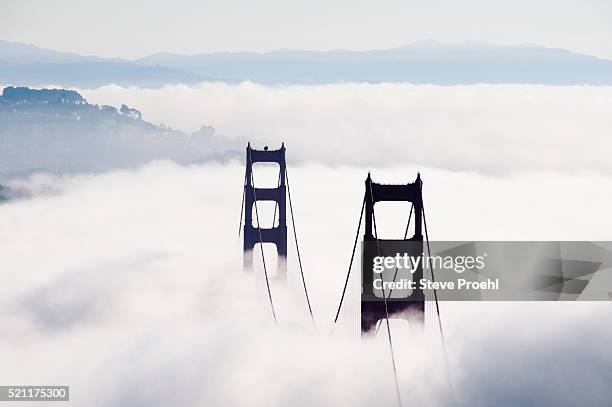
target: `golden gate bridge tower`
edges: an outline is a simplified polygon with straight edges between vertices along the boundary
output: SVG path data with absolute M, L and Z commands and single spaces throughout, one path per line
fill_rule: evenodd
M 362 253 L 364 265 L 367 261 L 365 257 L 380 256 L 382 250 L 394 245 L 400 250 L 408 250 L 411 255 L 419 256 L 423 255 L 422 213 L 423 215 L 422 184 L 419 173 L 414 183 L 400 184 L 380 184 L 372 181 L 369 173 L 365 183 L 364 201 L 365 205 L 365 229 L 363 237 L 363 249 Z M 391 296 L 391 292 L 382 291 L 382 296 L 374 294 L 373 283 L 373 274 L 363 272 L 362 279 L 361 310 L 361 328 L 362 334 L 367 334 L 380 322 L 388 318 L 397 318 L 408 319 L 408 312 L 422 322 L 424 321 L 425 301 L 423 290 L 417 288 L 404 298 L 395 298 Z M 387 240 L 379 238 L 376 228 L 376 220 L 374 208 L 376 203 L 385 201 L 408 202 L 412 204 L 410 215 L 403 240 Z M 418 282 L 423 276 L 422 261 L 412 276 L 412 280 Z M 410 218 L 414 212 L 414 236 L 408 237 Z M 397 268 L 395 273 L 397 277 Z
M 253 269 L 253 251 L 256 244 L 271 243 L 276 246 L 278 258 L 277 279 L 286 280 L 287 272 L 287 235 L 286 212 L 286 170 L 285 150 L 284 142 L 278 150 L 269 150 L 267 146 L 262 150 L 253 149 L 249 143 L 246 148 L 246 166 L 244 192 L 244 208 L 245 218 L 243 234 L 243 247 L 244 251 L 243 258 L 243 267 L 247 270 Z M 278 163 L 279 171 L 278 184 L 276 188 L 256 188 L 253 173 L 253 167 L 254 163 Z M 270 228 L 261 228 L 257 205 L 257 201 L 274 201 L 278 212 L 278 225 L 274 224 L 275 220 Z M 255 219 L 252 218 L 255 213 Z

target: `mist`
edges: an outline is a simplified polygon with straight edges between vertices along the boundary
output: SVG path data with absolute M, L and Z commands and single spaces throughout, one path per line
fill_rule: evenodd
M 360 341 L 351 329 L 358 292 L 355 279 L 340 322 L 330 337 L 331 323 L 347 267 L 361 204 L 366 168 L 302 162 L 289 164 L 293 201 L 305 272 L 317 325 L 309 321 L 299 281 L 294 244 L 289 242 L 289 286 L 273 282 L 272 294 L 279 317 L 279 326 L 273 324 L 260 265 L 248 274 L 241 270 L 242 253 L 238 228 L 244 167 L 240 162 L 183 167 L 163 160 L 137 169 L 65 176 L 37 175 L 8 184 L 30 192 L 31 198 L 10 201 L 0 206 L 0 233 L 4 283 L 0 287 L 1 352 L 4 356 L 0 379 L 4 383 L 49 383 L 70 385 L 72 404 L 109 406 L 220 405 L 268 406 L 273 405 L 391 405 L 395 403 L 391 365 L 385 336 Z M 610 397 L 611 315 L 608 303 L 441 303 L 451 375 L 457 405 L 604 405 Z M 605 239 L 612 225 L 607 212 L 611 198 L 609 174 L 535 173 L 492 176 L 424 167 L 383 165 L 371 169 L 376 181 L 412 181 L 420 170 L 431 239 Z M 451 392 L 444 369 L 439 335 L 428 322 L 424 334 L 417 327 L 392 321 L 402 395 L 406 405 L 450 405 Z M 397 219 L 406 219 L 407 207 L 380 205 L 380 236 L 395 238 Z M 256 174 L 258 185 L 276 180 L 266 169 Z M 272 213 L 261 210 L 262 225 L 271 222 Z M 580 185 L 580 194 L 567 194 L 571 185 Z
M 196 86 L 167 86 L 156 90 L 107 86 L 92 90 L 79 90 L 90 102 L 116 105 L 126 103 L 144 112 L 144 119 L 189 131 L 195 130 L 204 124 L 214 126 L 219 133 L 231 138 L 246 137 L 260 146 L 268 143 L 273 149 L 285 141 L 290 159 L 302 161 L 315 161 L 331 165 L 383 166 L 414 165 L 498 175 L 526 171 L 558 171 L 568 173 L 579 171 L 600 171 L 612 174 L 612 163 L 609 159 L 612 143 L 608 130 L 612 125 L 609 107 L 612 102 L 612 87 L 515 85 L 436 86 L 432 85 L 349 83 L 345 84 L 269 86 L 247 82 L 235 84 L 205 82 Z

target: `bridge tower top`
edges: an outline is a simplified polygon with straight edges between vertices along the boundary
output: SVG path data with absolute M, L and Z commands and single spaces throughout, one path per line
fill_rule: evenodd
M 369 172 L 365 182 L 365 226 L 364 240 L 367 241 L 375 240 L 372 226 L 374 215 L 374 205 L 378 202 L 392 201 L 399 202 L 411 202 L 414 206 L 414 211 L 415 231 L 413 236 L 408 238 L 407 240 L 423 241 L 422 230 L 422 183 L 420 173 L 417 174 L 417 178 L 413 183 L 401 184 L 382 184 L 373 182 Z
M 279 165 L 281 185 L 285 185 L 285 174 L 286 166 L 285 155 L 286 149 L 284 143 L 282 143 L 280 148 L 276 150 L 269 150 L 268 146 L 265 146 L 263 150 L 257 150 L 252 148 L 250 142 L 249 142 L 246 148 L 246 158 L 247 184 L 252 185 L 252 165 L 259 162 L 262 163 L 276 163 Z

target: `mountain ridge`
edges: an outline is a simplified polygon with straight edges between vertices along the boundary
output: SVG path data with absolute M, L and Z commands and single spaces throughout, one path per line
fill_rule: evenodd
M 465 50 L 476 49 L 521 50 L 528 49 L 539 50 L 545 52 L 560 52 L 589 57 L 600 60 L 612 62 L 612 59 L 603 58 L 580 52 L 572 51 L 565 48 L 543 46 L 535 43 L 524 42 L 506 45 L 502 45 L 491 42 L 479 40 L 468 40 L 456 42 L 444 42 L 431 39 L 427 39 L 402 45 L 386 48 L 376 48 L 361 50 L 355 50 L 342 48 L 338 48 L 326 50 L 316 50 L 292 48 L 281 48 L 268 51 L 259 52 L 255 51 L 219 51 L 192 53 L 181 53 L 166 51 L 161 51 L 149 54 L 139 58 L 132 59 L 131 61 L 138 62 L 160 56 L 171 56 L 188 58 L 193 57 L 216 56 L 236 56 L 241 55 L 260 56 L 284 54 L 328 54 L 338 53 L 351 54 L 380 53 L 396 51 L 427 49 L 460 49 Z
M 39 86 L 52 83 L 64 86 L 95 87 L 112 83 L 124 86 L 158 87 L 167 84 L 192 84 L 204 81 L 279 83 L 292 84 L 362 82 L 396 82 L 447 85 L 490 83 L 508 83 L 558 85 L 612 85 L 612 60 L 605 59 L 560 48 L 551 48 L 529 43 L 502 45 L 476 40 L 457 42 L 443 42 L 427 39 L 397 47 L 358 51 L 340 49 L 321 51 L 282 49 L 265 52 L 217 52 L 188 55 L 168 52 L 154 53 L 134 60 L 102 58 L 48 50 L 31 45 L 0 41 L 0 69 L 0 78 L 13 84 Z
M 167 159 L 183 164 L 188 164 L 234 157 L 246 143 L 243 139 L 230 139 L 216 133 L 213 127 L 204 125 L 198 130 L 189 134 L 163 125 L 157 125 L 143 119 L 141 112 L 124 104 L 119 107 L 91 104 L 77 91 L 66 89 L 33 89 L 25 87 L 7 87 L 0 90 L 0 146 L 0 185 L 15 178 L 26 177 L 37 172 L 60 173 L 99 171 L 140 166 L 152 161 Z M 8 191 L 0 189 L 0 197 Z

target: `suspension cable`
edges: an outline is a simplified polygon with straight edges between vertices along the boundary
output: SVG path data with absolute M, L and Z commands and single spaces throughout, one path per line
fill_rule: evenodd
M 275 201 L 274 213 L 273 214 L 272 226 L 274 226 L 276 221 L 276 215 L 278 207 L 278 201 Z M 279 169 L 279 174 L 277 182 L 277 188 L 280 187 L 281 179 L 281 172 Z M 285 171 L 286 173 L 286 168 Z
M 412 203 L 411 206 L 408 219 L 405 230 L 403 240 L 406 240 L 408 234 L 412 216 L 414 208 L 414 203 Z M 393 279 L 393 282 L 395 282 L 397 277 L 399 267 L 396 267 Z M 392 287 L 389 292 L 389 296 L 386 298 L 390 298 L 393 291 Z
M 335 316 L 334 321 L 334 327 L 337 322 L 339 315 L 343 302 L 345 295 L 349 279 L 353 262 L 357 244 L 363 216 L 365 205 L 366 199 L 364 195 L 364 198 L 361 209 L 358 225 L 351 256 L 349 265 L 343 289 L 337 310 Z M 333 325 L 332 327 L 332 334 L 333 332 Z
M 436 287 L 433 290 L 437 316 L 443 350 L 445 365 L 449 387 L 450 389 L 451 403 L 454 407 L 455 403 L 454 391 L 448 359 L 443 328 L 440 311 Z M 423 201 L 421 206 L 427 247 L 429 267 L 432 279 L 432 282 L 435 282 L 434 270 L 431 261 L 431 252 L 424 206 Z M 422 180 L 419 186 L 422 198 Z
M 412 203 L 411 206 L 404 234 L 403 240 L 406 240 L 408 234 L 412 216 L 414 208 L 414 203 Z M 393 278 L 393 282 L 395 282 L 398 274 L 399 267 L 396 267 L 395 270 Z M 391 298 L 392 293 L 394 288 L 390 288 L 388 297 L 386 298 Z M 378 334 L 379 329 L 381 324 L 377 325 L 375 333 Z
M 393 368 L 395 388 L 398 404 L 401 407 L 402 405 L 400 390 L 394 351 L 391 332 L 390 328 L 388 307 L 387 304 L 387 298 L 385 293 L 383 275 L 381 274 L 382 291 L 382 295 L 384 304 L 385 312 L 385 318 L 387 330 L 387 334 Z M 370 194 L 372 205 L 372 214 L 374 229 L 374 236 L 376 241 L 378 256 L 381 256 L 380 247 L 378 239 L 376 220 L 375 215 L 373 193 L 371 179 L 369 183 L 370 190 Z
M 301 276 L 302 281 L 309 312 L 314 326 L 316 327 L 315 319 L 313 313 L 305 280 L 298 241 L 296 229 L 295 225 L 293 209 L 291 196 L 290 189 L 289 179 L 287 170 L 285 167 L 285 175 L 286 179 L 289 202 L 292 224 L 293 231 L 296 247 Z
M 245 207 L 245 197 L 246 191 L 247 177 L 247 173 L 245 169 L 245 174 L 244 178 L 243 187 L 242 199 L 240 217 L 239 230 L 238 237 L 239 239 L 241 234 L 242 228 L 242 223 Z
M 251 171 L 251 178 L 254 196 L 254 204 L 257 224 L 257 228 L 259 236 L 261 253 L 266 284 L 270 305 L 274 320 L 275 324 L 278 324 L 277 318 L 272 297 L 271 292 L 268 274 L 267 271 L 264 253 L 263 248 L 263 241 L 259 219 L 258 212 L 256 191 L 254 178 L 253 171 Z M 252 157 L 249 149 L 249 160 L 252 169 Z

